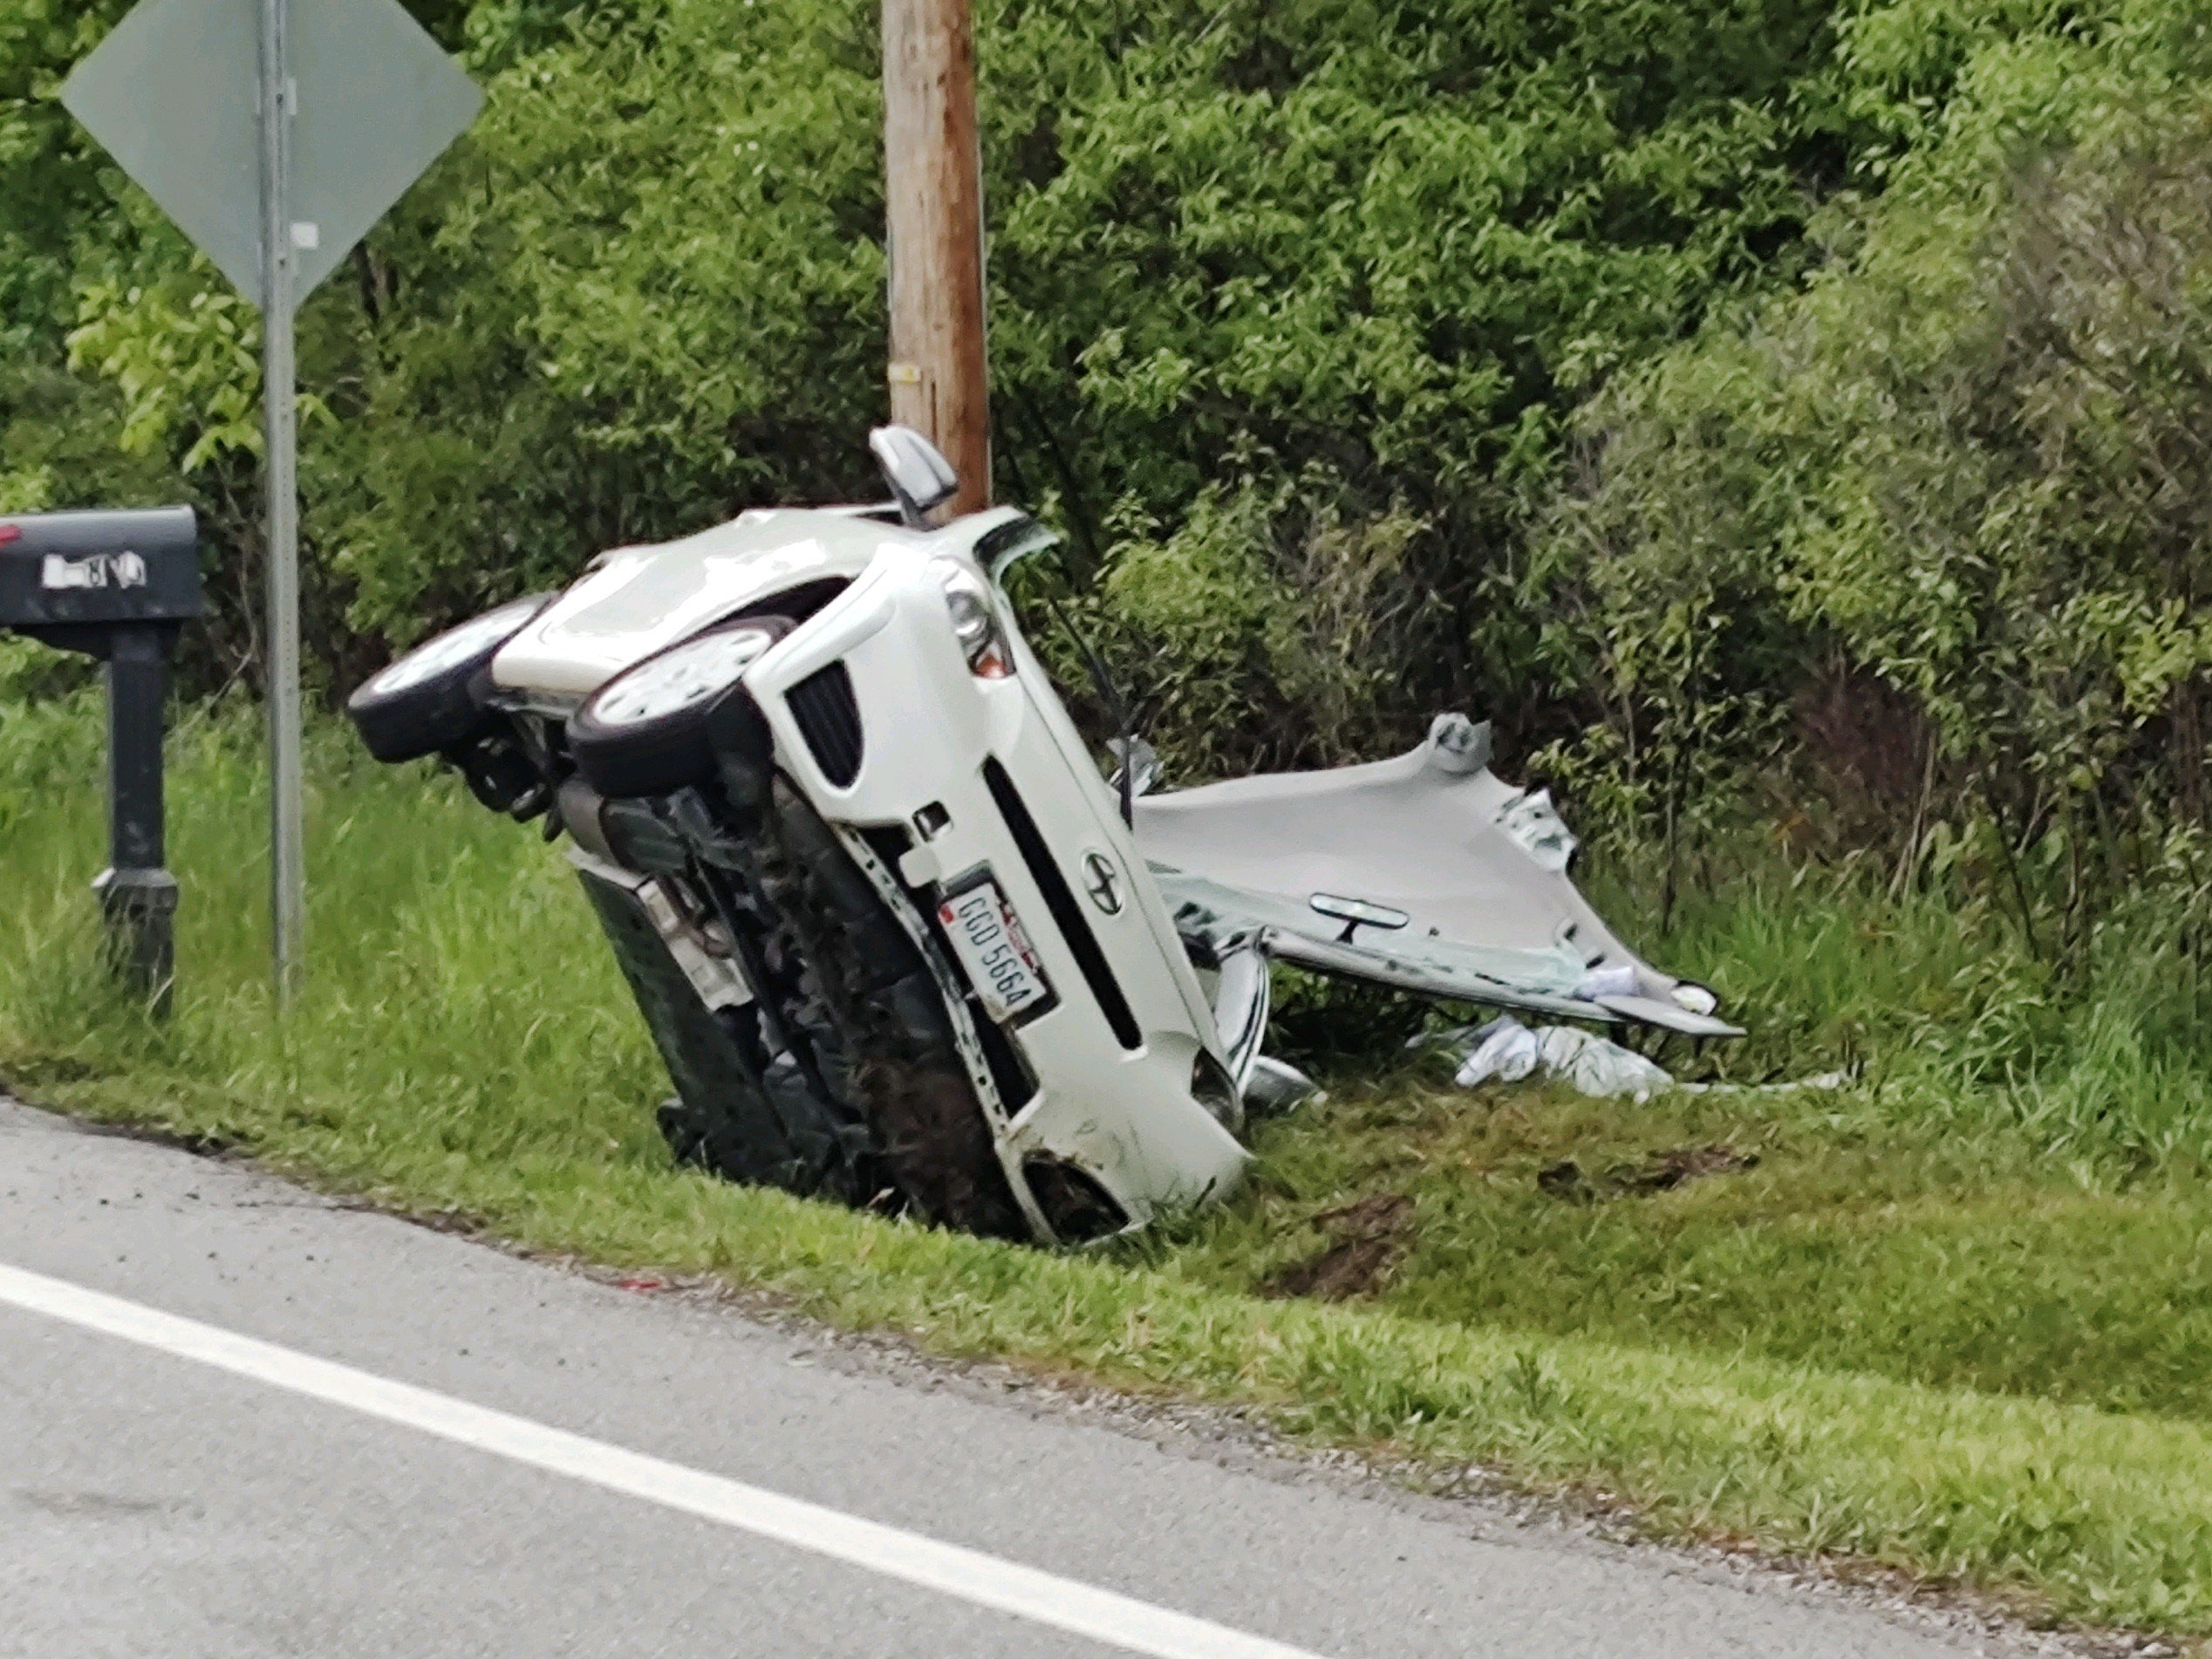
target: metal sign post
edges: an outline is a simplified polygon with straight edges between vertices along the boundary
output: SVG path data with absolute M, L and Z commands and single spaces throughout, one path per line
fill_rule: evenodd
M 271 871 L 273 956 L 279 995 L 290 998 L 304 973 L 304 883 L 294 317 L 296 309 L 477 114 L 482 94 L 394 0 L 143 0 L 73 72 L 61 92 L 64 104 L 263 314 L 267 509 L 266 673 L 271 758 Z
M 291 80 L 289 60 L 289 0 L 263 0 L 260 97 L 264 409 L 266 472 L 266 690 L 271 763 L 271 914 L 274 972 L 280 998 L 287 1000 L 298 989 L 304 962 L 304 798 L 301 712 L 293 261 L 295 229 L 290 212 Z

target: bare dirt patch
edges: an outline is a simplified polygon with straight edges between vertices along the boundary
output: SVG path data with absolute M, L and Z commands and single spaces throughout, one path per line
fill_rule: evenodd
M 1304 1297 L 1325 1301 L 1342 1301 L 1370 1293 L 1408 1247 L 1413 1230 L 1413 1201 L 1403 1194 L 1378 1193 L 1314 1217 L 1334 1235 L 1335 1242 L 1320 1254 L 1274 1274 L 1260 1287 L 1264 1294 L 1277 1297 Z
M 1535 1180 L 1540 1191 L 1564 1201 L 1586 1203 L 1613 1197 L 1643 1195 L 1669 1191 L 1707 1177 L 1743 1172 L 1757 1166 L 1759 1157 L 1719 1144 L 1656 1150 L 1640 1163 L 1590 1174 L 1571 1157 L 1540 1169 Z

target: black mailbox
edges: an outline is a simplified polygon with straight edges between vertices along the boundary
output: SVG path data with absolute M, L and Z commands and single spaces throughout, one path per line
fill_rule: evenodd
M 0 626 L 31 633 L 83 626 L 180 623 L 202 614 L 195 515 L 187 508 L 135 512 L 77 512 L 0 518 Z
M 162 745 L 169 662 L 179 628 L 202 611 L 196 521 L 189 508 L 150 510 L 0 515 L 0 627 L 103 660 L 108 689 L 110 864 L 96 881 L 115 963 L 140 992 L 166 1010 L 174 976 L 174 920 L 178 884 L 166 868 Z

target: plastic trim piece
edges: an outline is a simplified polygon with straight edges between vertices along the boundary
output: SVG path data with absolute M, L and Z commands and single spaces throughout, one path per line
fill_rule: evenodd
M 1133 1012 L 1074 893 L 1059 868 L 1040 830 L 1003 765 L 994 756 L 984 762 L 984 779 L 1053 918 L 1116 1039 L 1124 1049 L 1134 1052 L 1144 1048 L 1144 1037 Z

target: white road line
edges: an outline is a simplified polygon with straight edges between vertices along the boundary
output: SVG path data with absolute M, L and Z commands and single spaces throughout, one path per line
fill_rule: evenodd
M 0 1264 L 0 1302 L 617 1492 L 720 1524 L 985 1608 L 1153 1659 L 1320 1659 L 1314 1654 L 1031 1567 L 642 1454 L 11 1266 Z

